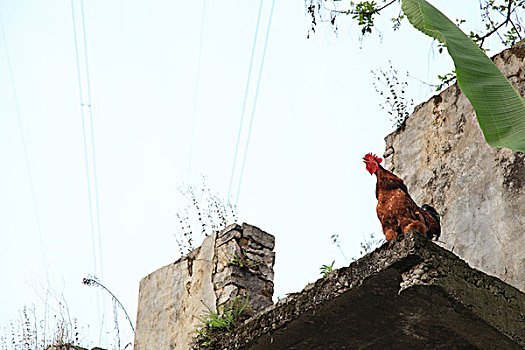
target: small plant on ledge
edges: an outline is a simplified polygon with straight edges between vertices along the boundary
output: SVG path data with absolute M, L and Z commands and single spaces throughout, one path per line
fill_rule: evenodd
M 250 270 L 262 264 L 262 261 L 255 259 L 251 259 L 247 257 L 246 253 L 242 250 L 240 256 L 233 254 L 231 255 L 231 259 L 229 262 L 230 265 L 237 266 L 242 269 L 246 269 Z
M 329 265 L 322 265 L 320 268 L 320 272 L 323 277 L 326 277 L 329 273 L 333 271 L 333 267 L 335 262 L 335 260 Z
M 238 322 L 239 318 L 246 307 L 249 299 L 247 296 L 245 297 L 238 296 L 229 302 L 217 307 L 217 312 L 213 311 L 210 307 L 203 303 L 207 310 L 202 316 L 194 316 L 201 322 L 197 327 L 197 328 L 193 333 L 197 334 L 195 341 L 194 339 L 193 349 L 213 349 L 221 335 L 228 335 Z M 222 307 L 222 313 L 219 312 Z
M 206 177 L 202 176 L 202 184 L 196 186 L 190 185 L 182 185 L 178 187 L 182 200 L 185 205 L 177 211 L 175 215 L 178 228 L 174 236 L 181 256 L 185 255 L 199 246 L 202 240 L 207 236 L 224 228 L 229 225 L 237 222 L 237 213 L 236 206 L 231 204 L 210 188 L 207 184 Z

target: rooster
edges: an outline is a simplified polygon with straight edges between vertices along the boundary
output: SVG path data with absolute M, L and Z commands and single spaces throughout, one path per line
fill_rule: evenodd
M 377 208 L 377 214 L 387 241 L 392 241 L 401 235 L 411 231 L 416 231 L 424 235 L 430 239 L 438 239 L 440 235 L 440 222 L 439 215 L 433 207 L 425 204 L 422 208 L 418 207 L 409 194 L 406 186 L 401 179 L 381 166 L 382 159 L 371 153 L 367 153 L 363 159 L 366 166 L 366 170 L 377 176 L 376 197 L 378 201 Z

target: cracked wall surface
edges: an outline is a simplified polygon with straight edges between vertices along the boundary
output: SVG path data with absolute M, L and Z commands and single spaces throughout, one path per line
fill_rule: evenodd
M 135 341 L 134 350 L 157 350 L 188 349 L 195 329 L 200 322 L 196 317 L 202 315 L 206 310 L 206 306 L 210 307 L 213 311 L 217 311 L 217 306 L 228 302 L 237 297 L 248 299 L 245 315 L 250 316 L 272 304 L 273 288 L 273 269 L 275 254 L 273 250 L 276 241 L 273 236 L 253 226 L 246 224 L 239 225 L 234 224 L 215 234 L 205 238 L 201 246 L 175 262 L 156 271 L 147 276 L 140 282 Z
M 386 150 L 384 156 L 387 168 L 403 178 L 414 200 L 419 204 L 427 203 L 435 207 L 442 217 L 442 235 L 440 239 L 446 247 L 467 261 L 471 266 L 498 277 L 525 292 L 525 193 L 525 154 L 507 149 L 490 147 L 484 139 L 472 107 L 456 84 L 419 106 L 399 129 L 386 137 Z M 521 95 L 525 97 L 525 43 L 521 43 L 495 56 L 493 60 Z

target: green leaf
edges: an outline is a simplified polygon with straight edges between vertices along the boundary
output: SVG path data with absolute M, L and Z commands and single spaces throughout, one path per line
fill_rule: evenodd
M 470 101 L 476 113 L 477 118 L 485 138 L 489 145 L 496 147 L 505 147 L 525 153 L 525 102 L 495 65 L 476 44 L 465 35 L 457 26 L 438 10 L 424 0 L 402 0 L 402 9 L 412 25 L 424 33 L 445 44 L 454 62 L 459 87 Z

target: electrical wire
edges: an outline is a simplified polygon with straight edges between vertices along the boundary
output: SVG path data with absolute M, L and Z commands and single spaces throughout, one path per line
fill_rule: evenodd
M 96 160 L 93 120 L 92 101 L 90 75 L 85 20 L 84 5 L 83 0 L 80 0 L 80 16 L 84 55 L 84 70 L 86 86 L 86 97 L 84 93 L 79 43 L 78 45 L 79 37 L 77 30 L 77 25 L 74 0 L 71 0 L 71 6 L 77 74 L 80 104 L 80 110 L 82 122 L 82 129 L 84 148 L 84 158 L 86 169 L 86 175 L 90 224 L 92 247 L 92 252 L 94 275 L 103 278 L 102 243 L 100 220 L 100 216 Z M 100 326 L 99 341 L 102 339 L 102 331 L 104 320 L 105 303 L 102 295 L 102 310 L 100 301 L 101 297 L 97 290 L 97 307 Z M 88 110 L 88 118 L 86 118 L 85 108 Z M 92 169 L 90 166 L 90 160 L 92 164 Z M 84 104 L 84 102 L 87 96 L 87 100 Z
M 80 63 L 80 59 L 76 27 L 76 24 L 74 8 L 74 0 L 71 1 L 74 41 L 76 57 L 77 77 L 79 88 L 80 110 L 82 122 L 82 129 L 84 149 L 84 161 L 86 165 L 86 175 L 88 198 L 88 205 L 90 220 L 90 227 L 92 242 L 92 249 L 93 267 L 95 275 L 98 272 L 97 265 L 95 234 L 94 222 L 93 205 L 91 198 L 92 189 L 91 188 L 91 180 L 89 168 L 88 141 L 87 143 L 86 120 L 84 109 L 84 99 L 83 95 L 82 78 Z
M 93 169 L 93 178 L 95 202 L 96 224 L 97 225 L 99 258 L 100 270 L 100 278 L 103 278 L 103 264 L 102 245 L 100 219 L 99 198 L 97 168 L 95 146 L 95 142 L 93 122 L 93 114 L 92 105 L 91 86 L 89 64 L 88 55 L 87 40 L 85 24 L 84 4 L 82 0 L 80 0 L 81 7 L 83 37 L 86 75 L 87 98 L 89 114 L 89 122 L 91 142 L 91 146 Z
M 252 109 L 247 138 L 242 165 L 241 167 L 238 187 L 236 195 L 235 205 L 237 205 L 241 189 L 244 172 L 246 163 L 249 145 L 251 137 L 252 130 L 254 118 L 259 92 L 260 85 L 264 66 L 266 54 L 272 22 L 275 2 L 275 0 L 272 0 L 268 23 L 262 56 L 259 72 Z
M 237 140 L 235 149 L 233 162 L 229 185 L 228 190 L 227 200 L 228 204 L 230 203 L 231 193 L 236 166 L 242 130 L 243 126 L 248 94 L 249 89 L 254 58 L 255 54 L 256 46 L 260 24 L 261 13 L 262 13 L 263 0 L 260 0 L 256 25 L 251 54 L 244 95 L 241 116 L 237 137 Z

